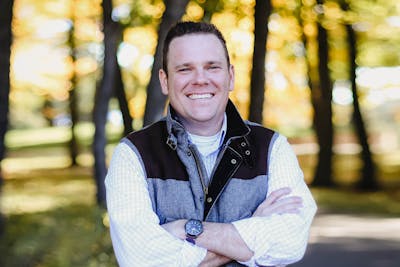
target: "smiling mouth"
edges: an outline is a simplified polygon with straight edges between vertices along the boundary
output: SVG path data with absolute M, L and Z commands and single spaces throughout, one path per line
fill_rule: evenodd
M 200 99 L 208 99 L 213 97 L 215 95 L 210 93 L 206 93 L 204 94 L 192 94 L 188 95 L 189 98 L 193 100 Z

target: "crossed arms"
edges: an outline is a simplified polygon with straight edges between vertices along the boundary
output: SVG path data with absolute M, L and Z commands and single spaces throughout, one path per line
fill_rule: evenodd
M 204 223 L 204 232 L 197 238 L 195 247 L 184 240 L 184 225 L 187 220 L 178 220 L 161 226 L 157 216 L 153 211 L 143 171 L 136 155 L 130 147 L 123 143 L 117 146 L 110 164 L 109 171 L 106 179 L 107 197 L 107 204 L 110 220 L 110 230 L 116 257 L 120 266 L 219 266 L 232 260 L 239 261 L 248 266 L 290 264 L 300 259 L 303 255 L 307 244 L 309 228 L 316 209 L 315 203 L 306 185 L 294 154 L 291 150 L 286 140 L 278 138 L 275 143 L 270 168 L 268 186 L 270 192 L 254 213 L 252 217 L 227 224 L 217 223 Z M 290 188 L 289 192 L 286 187 Z
M 200 266 L 219 266 L 234 260 L 242 262 L 248 262 L 254 255 L 253 251 L 249 249 L 232 223 L 217 223 L 203 222 L 204 231 L 196 240 L 196 244 L 201 247 L 207 249 L 207 254 Z M 273 214 L 299 213 L 299 210 L 302 206 L 302 199 L 297 196 L 293 196 L 285 197 L 291 192 L 290 188 L 286 187 L 277 190 L 271 193 L 258 207 L 252 217 L 267 217 Z M 185 239 L 184 225 L 187 220 L 178 220 L 161 226 L 173 235 L 183 240 Z

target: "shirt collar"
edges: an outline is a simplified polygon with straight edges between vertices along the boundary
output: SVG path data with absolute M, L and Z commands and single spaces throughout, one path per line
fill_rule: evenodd
M 218 133 L 212 136 L 200 136 L 188 133 L 189 138 L 189 142 L 196 145 L 197 148 L 202 155 L 206 156 L 220 150 L 221 146 L 222 146 L 226 131 L 227 127 L 227 118 L 225 113 L 221 129 Z

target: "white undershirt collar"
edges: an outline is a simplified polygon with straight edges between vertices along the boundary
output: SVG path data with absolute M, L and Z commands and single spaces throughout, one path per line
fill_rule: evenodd
M 217 134 L 210 136 L 202 136 L 189 133 L 188 132 L 189 138 L 189 140 L 194 144 L 195 144 L 200 153 L 204 156 L 208 156 L 209 154 L 213 153 L 218 150 L 219 150 L 223 142 L 227 127 L 227 121 L 226 114 L 224 114 L 223 124 L 222 125 L 221 129 Z

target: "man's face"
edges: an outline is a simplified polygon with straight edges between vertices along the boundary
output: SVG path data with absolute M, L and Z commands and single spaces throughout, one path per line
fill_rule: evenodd
M 168 78 L 164 71 L 160 70 L 160 80 L 163 94 L 168 95 L 171 104 L 175 110 L 179 114 L 182 121 L 189 132 L 191 127 L 199 124 L 206 127 L 214 127 L 221 124 L 229 95 L 229 92 L 233 90 L 234 82 L 234 73 L 233 66 L 228 66 L 223 46 L 220 40 L 215 36 L 211 34 L 189 34 L 180 37 L 174 38 L 170 44 L 168 56 Z

